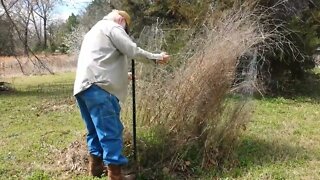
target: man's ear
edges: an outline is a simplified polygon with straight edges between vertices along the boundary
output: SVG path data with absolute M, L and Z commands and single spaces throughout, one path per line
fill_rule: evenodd
M 120 19 L 121 24 L 126 24 L 126 22 L 125 18 L 121 16 Z
M 128 28 L 125 18 L 121 17 L 120 16 L 119 23 L 122 27 L 123 25 L 123 27 L 128 35 L 129 32 L 128 31 Z

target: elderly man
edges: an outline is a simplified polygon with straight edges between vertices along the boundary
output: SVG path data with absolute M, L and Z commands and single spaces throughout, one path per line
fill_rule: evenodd
M 140 48 L 132 41 L 128 35 L 128 28 L 131 22 L 131 17 L 124 11 L 114 10 L 94 25 L 90 31 L 86 34 L 82 43 L 81 50 L 79 55 L 75 82 L 74 87 L 74 93 L 83 119 L 86 125 L 87 131 L 87 144 L 89 152 L 89 173 L 94 176 L 101 176 L 106 166 L 109 179 L 113 180 L 124 179 L 121 173 L 121 166 L 128 163 L 127 158 L 122 155 L 123 144 L 122 137 L 123 126 L 120 120 L 120 108 L 119 101 L 124 101 L 127 95 L 128 79 L 128 58 L 139 56 L 144 57 L 155 63 L 164 64 L 170 59 L 166 53 L 154 54 L 146 51 Z

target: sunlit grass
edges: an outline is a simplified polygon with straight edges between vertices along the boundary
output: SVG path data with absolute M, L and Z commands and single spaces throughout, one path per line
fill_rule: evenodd
M 57 150 L 61 150 L 66 147 L 73 141 L 85 133 L 81 120 L 73 101 L 72 96 L 72 88 L 73 78 L 72 74 L 54 75 L 48 75 L 44 76 L 22 77 L 7 80 L 16 88 L 16 91 L 0 95 L 0 116 L 1 122 L 0 126 L 1 132 L 0 136 L 1 140 L 0 145 L 0 175 L 1 179 L 14 179 L 29 176 L 39 175 L 40 172 L 49 167 L 52 162 L 51 156 Z
M 0 95 L 0 115 L 1 119 L 0 130 L 0 179 L 60 179 L 62 172 L 49 169 L 56 159 L 52 159 L 55 152 L 67 147 L 72 142 L 82 137 L 85 133 L 85 129 L 72 97 L 72 85 L 74 77 L 73 73 L 66 73 L 53 76 L 43 76 L 21 77 L 12 81 L 14 86 L 19 87 L 17 92 Z M 313 93 L 311 97 L 307 95 L 289 98 L 278 97 L 274 98 L 266 98 L 259 100 L 254 100 L 255 107 L 253 117 L 244 134 L 240 138 L 240 146 L 236 149 L 237 161 L 236 165 L 231 168 L 220 171 L 214 170 L 210 173 L 195 169 L 201 179 L 223 178 L 232 179 L 320 179 L 320 140 L 319 127 L 320 103 L 316 96 L 320 94 L 320 90 Z M 74 179 L 92 179 L 84 175 L 74 175 Z M 147 139 L 146 143 L 156 143 L 158 139 Z M 139 136 L 149 137 L 150 135 L 138 131 Z M 318 88 L 320 84 L 312 84 L 314 91 Z
M 220 174 L 221 176 L 226 178 L 249 179 L 320 179 L 320 136 L 319 132 L 320 122 L 320 103 L 319 99 L 320 95 L 320 89 L 319 76 L 311 76 L 316 79 L 309 78 L 305 81 L 297 85 L 297 95 L 285 98 L 281 97 L 267 98 L 255 101 L 256 106 L 254 111 L 254 115 L 251 122 L 247 125 L 247 130 L 241 138 L 242 143 L 236 153 L 237 153 L 239 164 L 230 171 Z M 317 68 L 314 72 L 320 72 Z
M 51 158 L 55 152 L 67 147 L 72 142 L 80 138 L 86 132 L 75 104 L 62 102 L 61 99 L 72 98 L 72 92 L 73 74 L 68 73 L 52 76 L 40 76 L 16 78 L 13 85 L 18 86 L 23 91 L 0 95 L 1 132 L 0 137 L 0 179 L 19 179 L 23 177 L 28 177 L 32 179 L 46 178 L 53 179 L 60 179 L 62 172 L 50 170 L 50 166 L 55 160 Z M 298 97 L 290 99 L 279 98 L 267 98 L 253 101 L 256 106 L 252 120 L 248 125 L 247 129 L 240 138 L 240 145 L 235 152 L 237 156 L 236 163 L 231 163 L 233 168 L 220 171 L 215 170 L 201 173 L 201 169 L 197 171 L 203 179 L 209 179 L 216 177 L 243 179 L 320 179 L 320 136 L 319 132 L 320 124 L 319 118 L 320 112 L 320 105 L 319 101 L 306 97 Z M 157 139 L 150 139 L 151 134 L 143 134 L 140 128 L 139 136 L 149 137 L 148 143 L 157 143 Z M 48 84 L 54 85 L 56 83 L 60 84 L 62 91 L 58 91 L 56 87 Z M 88 177 L 75 175 L 75 179 L 91 179 Z M 34 86 L 43 90 L 27 92 Z M 53 87 L 54 92 L 49 89 Z

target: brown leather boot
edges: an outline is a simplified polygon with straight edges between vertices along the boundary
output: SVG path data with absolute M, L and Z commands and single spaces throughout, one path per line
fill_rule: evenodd
M 97 177 L 101 177 L 101 174 L 102 176 L 104 170 L 104 166 L 102 158 L 91 154 L 89 156 L 89 168 L 88 166 L 89 175 Z
M 136 178 L 135 174 L 133 174 L 123 175 L 121 172 L 121 166 L 117 165 L 109 165 L 107 166 L 108 176 L 108 180 L 135 180 Z

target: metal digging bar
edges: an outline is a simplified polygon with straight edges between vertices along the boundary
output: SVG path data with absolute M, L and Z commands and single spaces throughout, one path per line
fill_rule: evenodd
M 132 59 L 131 67 L 132 75 L 132 106 L 132 112 L 133 112 L 132 116 L 133 122 L 132 121 L 133 129 L 133 154 L 135 163 L 137 163 L 137 154 L 136 137 L 136 109 L 135 92 L 135 61 L 136 60 Z

